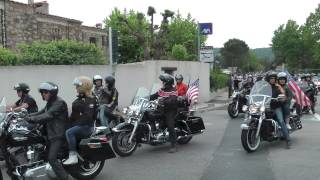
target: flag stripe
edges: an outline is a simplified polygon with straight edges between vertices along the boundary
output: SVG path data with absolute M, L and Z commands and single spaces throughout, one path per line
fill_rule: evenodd
M 191 103 L 191 101 L 198 99 L 199 93 L 199 78 L 196 80 L 191 84 L 190 84 L 186 94 L 187 96 L 188 102 Z

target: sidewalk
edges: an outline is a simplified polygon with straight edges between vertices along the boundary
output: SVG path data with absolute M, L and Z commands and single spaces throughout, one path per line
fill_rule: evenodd
M 202 112 L 209 111 L 224 107 L 225 106 L 229 103 L 228 94 L 228 92 L 226 91 L 223 91 L 216 93 L 212 99 L 206 102 L 202 103 L 199 104 L 195 106 L 196 111 Z

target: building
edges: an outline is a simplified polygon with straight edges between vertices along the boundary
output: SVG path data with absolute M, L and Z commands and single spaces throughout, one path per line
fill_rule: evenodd
M 49 15 L 49 4 L 45 1 L 34 3 L 33 0 L 29 0 L 28 4 L 7 0 L 0 0 L 0 42 L 3 48 L 4 47 L 16 50 L 19 43 L 30 43 L 37 41 L 45 42 L 49 41 L 65 39 L 93 43 L 101 49 L 107 60 L 108 54 L 108 42 L 107 38 L 108 34 L 107 31 L 103 30 L 101 24 L 98 24 L 94 27 L 83 26 L 81 21 L 53 15 Z

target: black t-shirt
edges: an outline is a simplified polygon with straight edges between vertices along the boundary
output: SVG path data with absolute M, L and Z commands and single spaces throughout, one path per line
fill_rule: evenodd
M 38 112 L 38 107 L 35 100 L 29 95 L 25 95 L 25 96 L 18 100 L 18 101 L 14 104 L 18 107 L 22 105 L 24 103 L 28 104 L 28 108 L 27 109 L 28 113 L 31 113 Z

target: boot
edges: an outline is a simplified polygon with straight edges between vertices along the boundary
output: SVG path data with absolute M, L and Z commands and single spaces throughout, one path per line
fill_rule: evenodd
M 290 140 L 286 140 L 286 148 L 289 149 L 291 148 L 291 141 Z
M 69 154 L 69 158 L 62 163 L 65 165 L 71 165 L 79 163 L 78 162 L 77 152 L 73 151 L 70 151 Z
M 172 143 L 170 149 L 169 148 L 169 153 L 173 153 L 177 152 L 177 148 L 175 143 Z

